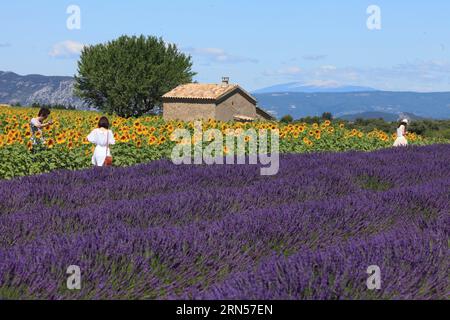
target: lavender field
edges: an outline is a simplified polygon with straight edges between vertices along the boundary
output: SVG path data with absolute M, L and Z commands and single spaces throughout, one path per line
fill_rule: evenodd
M 359 299 L 448 299 L 450 290 L 448 282 L 448 260 L 450 192 L 450 145 L 431 146 L 384 150 L 370 153 L 331 153 L 282 156 L 279 174 L 273 177 L 262 177 L 258 166 L 175 166 L 165 160 L 129 168 L 95 169 L 76 172 L 63 171 L 45 175 L 0 182 L 0 298 L 44 299 Z M 67 268 L 70 264 L 80 266 L 82 274 L 82 290 L 71 291 L 66 288 Z M 381 268 L 382 290 L 370 291 L 366 285 L 369 265 L 377 265 Z

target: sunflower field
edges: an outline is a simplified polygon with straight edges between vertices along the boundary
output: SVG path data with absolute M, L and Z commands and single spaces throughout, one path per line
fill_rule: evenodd
M 20 108 L 3 105 L 0 108 L 0 179 L 5 179 L 48 172 L 58 169 L 76 170 L 90 167 L 94 146 L 87 141 L 87 135 L 96 127 L 101 113 L 86 111 L 52 110 L 50 118 L 53 122 L 53 126 L 43 129 L 43 142 L 41 146 L 32 146 L 30 120 L 38 115 L 38 108 Z M 229 129 L 239 130 L 256 129 L 277 130 L 279 137 L 280 153 L 299 153 L 329 151 L 342 151 L 353 150 L 370 151 L 390 147 L 397 136 L 376 130 L 366 133 L 355 129 L 349 130 L 342 123 L 327 121 L 310 125 L 305 123 L 283 124 L 276 122 L 234 123 L 224 123 L 211 120 L 203 123 L 203 130 L 220 129 L 225 135 Z M 194 123 L 177 121 L 165 122 L 160 116 L 147 116 L 127 119 L 115 116 L 108 116 L 117 142 L 112 148 L 115 166 L 128 166 L 169 157 L 176 142 L 171 140 L 172 133 L 179 128 L 194 131 Z M 431 144 L 437 142 L 412 134 L 407 137 L 411 144 L 418 145 Z M 228 152 L 224 146 L 224 155 Z

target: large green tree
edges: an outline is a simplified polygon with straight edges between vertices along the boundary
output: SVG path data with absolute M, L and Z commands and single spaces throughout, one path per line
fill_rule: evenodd
M 83 49 L 78 65 L 78 74 L 75 78 L 75 93 L 88 104 L 108 113 L 115 113 L 123 117 L 137 116 L 154 111 L 162 105 L 162 95 L 181 84 L 192 82 L 193 77 L 191 57 L 179 51 L 176 45 L 166 43 L 162 38 L 141 36 L 137 37 L 122 36 L 117 39 L 104 44 L 87 46 Z

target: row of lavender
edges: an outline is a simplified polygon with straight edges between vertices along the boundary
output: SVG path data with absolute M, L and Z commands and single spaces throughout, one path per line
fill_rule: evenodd
M 438 145 L 429 147 L 387 150 L 370 153 L 332 153 L 283 156 L 279 173 L 276 177 L 261 177 L 257 166 L 175 166 L 165 161 L 129 168 L 100 169 L 77 172 L 60 171 L 47 175 L 0 182 L 0 298 L 112 298 L 165 299 L 169 298 L 216 299 L 413 298 L 448 298 L 449 287 L 447 283 L 450 185 L 450 145 Z M 82 287 L 78 292 L 66 289 L 66 268 L 71 265 L 79 265 L 82 272 Z M 367 268 L 370 264 L 381 267 L 382 289 L 377 291 L 367 290 Z

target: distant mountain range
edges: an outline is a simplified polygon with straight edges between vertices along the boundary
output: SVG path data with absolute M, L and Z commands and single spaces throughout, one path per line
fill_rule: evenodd
M 354 86 L 339 86 L 332 84 L 307 84 L 296 82 L 291 83 L 282 84 L 254 91 L 253 95 L 257 98 L 260 106 L 278 118 L 288 114 L 292 115 L 295 119 L 308 116 L 319 116 L 325 112 L 330 112 L 336 117 L 352 119 L 356 117 L 368 118 L 376 116 L 396 120 L 404 114 L 408 114 L 412 117 L 450 119 L 450 92 L 436 93 L 395 92 L 379 91 L 373 88 Z M 12 72 L 0 72 L 0 103 L 28 105 L 35 103 L 57 105 L 73 106 L 79 109 L 89 109 L 81 100 L 73 95 L 74 80 L 72 77 L 33 75 L 22 76 Z
M 313 84 L 309 84 L 300 82 L 292 82 L 290 83 L 280 84 L 260 89 L 253 92 L 254 94 L 275 93 L 329 93 L 352 92 L 372 92 L 377 90 L 369 87 L 353 86 L 343 86 L 332 83 Z
M 296 119 L 308 116 L 319 116 L 325 112 L 330 112 L 336 117 L 340 117 L 358 114 L 362 117 L 369 116 L 374 112 L 384 113 L 383 118 L 400 118 L 405 112 L 416 117 L 440 119 L 450 119 L 450 92 L 434 93 L 399 92 L 377 91 L 371 92 L 305 93 L 274 93 L 254 94 L 258 101 L 259 105 L 274 116 L 279 118 L 285 115 L 289 114 Z
M 74 97 L 73 92 L 74 79 L 72 77 L 56 76 L 30 75 L 22 76 L 12 72 L 4 72 L 0 71 L 0 103 L 12 104 L 19 103 L 23 105 L 30 105 L 34 103 L 57 105 L 73 106 L 79 109 L 85 109 L 86 107 L 80 99 Z
M 358 119 L 384 119 L 385 121 L 392 122 L 397 121 L 401 118 L 406 118 L 410 120 L 424 120 L 425 118 L 417 116 L 413 114 L 407 113 L 396 114 L 392 113 L 380 112 L 364 112 L 360 113 L 352 114 L 341 116 L 338 118 L 350 121 L 354 121 Z
M 396 92 L 381 91 L 370 87 L 352 86 L 344 86 L 329 82 L 310 84 L 299 82 L 290 82 L 292 83 L 281 84 L 257 90 L 252 93 L 258 99 L 259 105 L 278 118 L 288 114 L 296 118 L 300 118 L 308 116 L 319 116 L 324 112 L 331 112 L 336 117 L 349 119 L 364 118 L 382 118 L 393 122 L 406 114 L 410 119 L 431 118 L 441 118 L 446 119 L 450 118 L 450 92 L 438 93 Z

